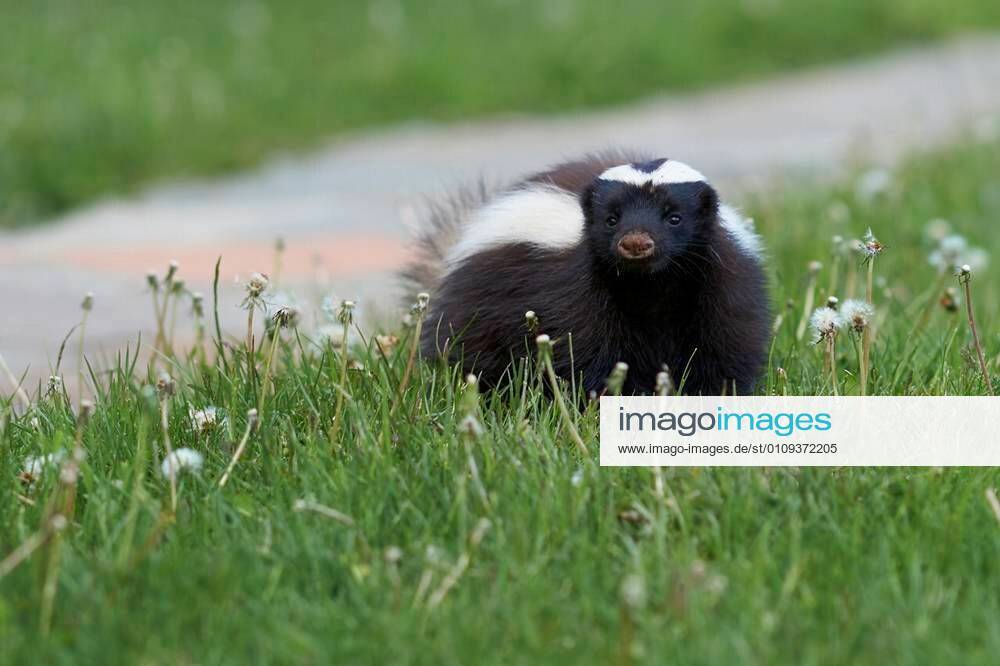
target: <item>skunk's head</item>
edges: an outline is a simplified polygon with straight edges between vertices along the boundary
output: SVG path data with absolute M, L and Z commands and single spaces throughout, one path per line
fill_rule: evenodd
M 583 191 L 581 203 L 586 222 L 586 238 L 596 261 L 618 273 L 658 273 L 675 264 L 683 270 L 686 258 L 708 244 L 718 217 L 719 203 L 717 194 L 701 174 L 685 164 L 672 160 L 661 159 L 648 162 L 622 165 L 606 170 Z

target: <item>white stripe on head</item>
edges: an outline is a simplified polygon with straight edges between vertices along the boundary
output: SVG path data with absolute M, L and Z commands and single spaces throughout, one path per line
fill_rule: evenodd
M 548 185 L 534 185 L 502 194 L 477 211 L 465 227 L 458 241 L 450 250 L 445 260 L 446 268 L 451 269 L 461 261 L 482 251 L 510 244 L 529 243 L 546 249 L 557 250 L 575 246 L 583 236 L 584 216 L 578 198 L 571 192 Z
M 743 217 L 738 210 L 726 203 L 719 206 L 719 220 L 722 227 L 726 231 L 737 247 L 743 254 L 760 259 L 763 254 L 763 243 L 759 235 L 754 231 L 752 221 Z
M 651 183 L 655 186 L 694 182 L 708 182 L 704 175 L 683 162 L 668 159 L 652 172 L 646 172 L 631 164 L 620 165 L 607 169 L 598 177 L 603 180 L 614 181 L 639 186 L 643 186 Z

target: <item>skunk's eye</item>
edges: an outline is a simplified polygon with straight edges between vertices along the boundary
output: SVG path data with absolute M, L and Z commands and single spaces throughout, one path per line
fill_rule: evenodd
M 609 215 L 606 219 L 606 223 L 608 227 L 615 227 L 619 221 L 617 216 L 613 215 Z
M 666 220 L 669 225 L 674 226 L 679 225 L 682 221 L 682 216 L 676 213 L 672 213 L 667 215 Z

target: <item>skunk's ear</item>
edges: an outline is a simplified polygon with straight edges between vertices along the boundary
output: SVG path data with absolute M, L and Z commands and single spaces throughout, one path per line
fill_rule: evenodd
M 580 193 L 580 204 L 584 214 L 585 220 L 589 222 L 592 218 L 594 203 L 596 192 L 596 187 L 595 183 L 591 183 Z
M 720 203 L 718 195 L 716 191 L 711 185 L 704 183 L 698 194 L 698 205 L 699 213 L 705 218 L 714 218 L 718 215 Z

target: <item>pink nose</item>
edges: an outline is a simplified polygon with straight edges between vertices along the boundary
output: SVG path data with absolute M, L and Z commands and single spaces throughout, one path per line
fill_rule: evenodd
M 645 232 L 637 232 L 633 231 L 625 234 L 619 241 L 617 245 L 618 254 L 625 259 L 642 259 L 650 257 L 654 253 L 655 243 L 649 234 Z

